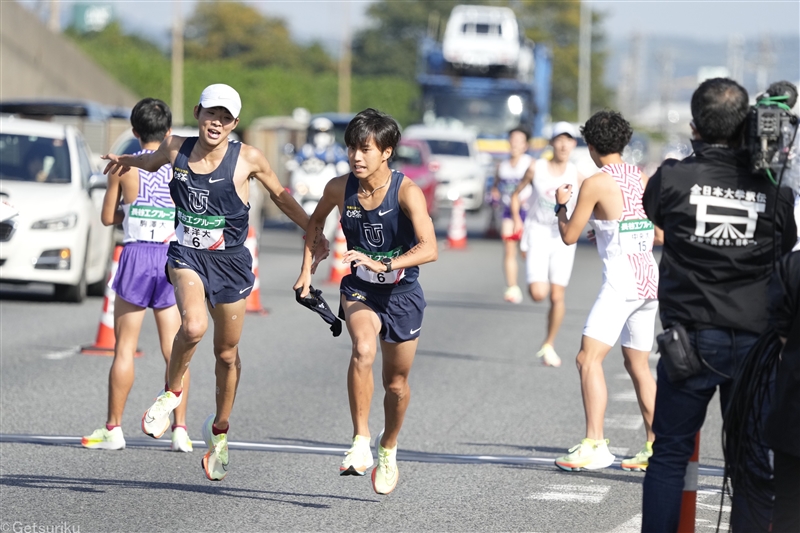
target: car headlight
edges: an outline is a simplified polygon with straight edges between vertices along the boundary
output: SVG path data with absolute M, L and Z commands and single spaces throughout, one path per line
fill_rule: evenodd
M 69 213 L 69 214 L 56 218 L 39 220 L 32 225 L 30 229 L 39 230 L 64 230 L 73 228 L 76 225 L 78 216 L 76 213 Z

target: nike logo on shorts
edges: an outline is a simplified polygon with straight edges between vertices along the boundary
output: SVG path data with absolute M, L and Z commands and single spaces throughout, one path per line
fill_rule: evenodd
M 217 179 L 209 179 L 209 183 L 214 183 L 218 182 L 223 181 L 226 179 L 224 178 L 221 178 Z
M 412 334 L 412 335 L 420 331 L 421 330 L 421 326 L 420 328 L 410 330 L 410 334 Z
M 384 215 L 389 213 L 393 211 L 394 210 L 393 208 L 386 211 L 380 211 L 379 209 L 378 215 L 380 216 L 384 216 Z
M 250 289 L 254 286 L 249 286 L 239 291 L 240 294 L 242 294 L 249 289 Z

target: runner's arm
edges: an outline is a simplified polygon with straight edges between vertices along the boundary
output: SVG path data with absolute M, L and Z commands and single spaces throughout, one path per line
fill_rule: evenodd
M 105 226 L 109 226 L 122 223 L 124 218 L 124 214 L 120 207 L 120 203 L 122 188 L 120 174 L 116 171 L 110 173 L 108 177 L 108 183 L 103 202 L 101 213 L 101 221 Z
M 323 257 L 318 256 L 314 261 L 314 252 L 319 246 L 321 241 L 327 241 L 323 233 L 326 218 L 336 206 L 343 205 L 344 197 L 344 188 L 346 184 L 347 176 L 342 176 L 331 180 L 326 184 L 323 194 L 309 220 L 303 250 L 303 257 L 300 276 L 293 287 L 295 290 L 302 287 L 301 297 L 308 296 L 311 280 L 311 276 L 315 271 L 318 264 L 327 257 L 327 252 Z
M 585 227 L 599 199 L 598 179 L 587 179 L 583 183 L 578 193 L 577 205 L 569 218 L 566 209 L 560 209 L 557 215 L 559 231 L 563 242 L 568 245 L 576 243 L 582 231 Z M 572 185 L 566 184 L 559 187 L 556 192 L 556 204 L 567 204 L 574 192 Z
M 438 251 L 433 222 L 427 210 L 427 203 L 421 189 L 409 179 L 405 178 L 400 188 L 398 198 L 401 208 L 411 221 L 419 243 L 399 257 L 392 260 L 392 269 L 396 270 L 420 265 L 426 263 L 436 261 L 438 257 Z
M 276 206 L 302 229 L 306 230 L 309 220 L 308 216 L 299 204 L 283 186 L 278 179 L 264 155 L 258 150 L 248 145 L 242 145 L 241 154 L 250 165 L 250 172 L 249 177 L 254 177 L 265 187 Z
M 132 167 L 139 168 L 149 172 L 155 172 L 164 165 L 170 163 L 174 160 L 174 156 L 179 150 L 185 139 L 181 137 L 173 136 L 167 136 L 156 151 L 147 153 L 143 153 L 136 155 L 123 155 L 107 154 L 100 157 L 109 161 L 104 171 L 104 175 L 110 172 L 119 172 L 119 174 L 124 174 Z
M 514 224 L 514 232 L 517 233 L 523 229 L 523 222 L 520 215 L 521 205 L 519 196 L 522 190 L 533 182 L 534 178 L 534 166 L 532 163 L 523 178 L 511 196 L 510 205 L 510 210 Z

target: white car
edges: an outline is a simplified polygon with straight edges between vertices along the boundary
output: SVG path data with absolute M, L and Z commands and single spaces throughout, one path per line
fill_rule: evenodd
M 446 26 L 442 48 L 444 59 L 459 68 L 488 68 L 498 66 L 516 68 L 520 60 L 520 33 L 515 14 L 511 9 L 506 7 L 460 5 L 453 8 Z
M 55 298 L 62 301 L 81 302 L 88 293 L 103 295 L 113 242 L 112 229 L 101 224 L 100 215 L 107 179 L 91 164 L 91 153 L 82 135 L 73 126 L 0 116 L 0 198 L 18 210 L 17 215 L 0 223 L 0 282 L 21 284 L 39 282 L 55 284 Z
M 487 168 L 491 161 L 491 156 L 478 152 L 476 134 L 472 130 L 459 128 L 443 128 L 414 125 L 405 129 L 402 134 L 404 139 L 416 139 L 425 141 L 430 149 L 432 162 L 438 163 L 436 198 L 438 205 L 448 205 L 457 198 L 462 198 L 466 209 L 474 211 L 480 209 L 484 202 L 487 177 Z

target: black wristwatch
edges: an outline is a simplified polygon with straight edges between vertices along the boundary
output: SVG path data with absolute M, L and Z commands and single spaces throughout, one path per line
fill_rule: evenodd
M 562 208 L 567 209 L 567 205 L 565 204 L 556 203 L 554 211 L 555 211 L 555 215 L 558 216 L 558 214 L 561 209 Z
M 388 273 L 392 271 L 392 258 L 390 257 L 383 257 L 382 259 L 381 257 L 381 262 L 386 268 L 385 272 Z

